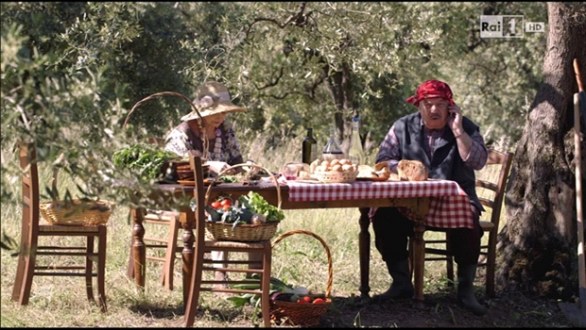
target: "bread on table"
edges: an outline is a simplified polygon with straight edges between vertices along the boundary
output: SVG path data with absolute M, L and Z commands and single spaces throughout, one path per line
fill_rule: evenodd
M 400 180 L 409 181 L 423 181 L 427 180 L 429 176 L 429 172 L 427 168 L 421 161 L 413 160 L 400 160 L 397 167 L 398 173 Z

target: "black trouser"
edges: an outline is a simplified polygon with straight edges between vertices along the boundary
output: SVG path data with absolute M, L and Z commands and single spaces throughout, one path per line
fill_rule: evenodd
M 408 252 L 407 248 L 408 238 L 413 236 L 414 223 L 401 213 L 397 208 L 391 207 L 378 208 L 372 219 L 372 223 L 375 236 L 375 245 L 385 262 L 393 264 L 408 258 Z M 483 232 L 479 224 L 479 212 L 473 212 L 475 227 L 474 229 L 464 228 L 444 229 L 447 233 L 450 240 L 451 250 L 457 264 L 476 264 L 479 256 L 481 239 Z

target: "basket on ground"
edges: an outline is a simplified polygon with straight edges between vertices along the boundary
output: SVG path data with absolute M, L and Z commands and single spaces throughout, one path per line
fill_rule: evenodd
M 324 295 L 311 295 L 314 296 L 322 296 L 326 302 L 318 304 L 309 303 L 301 304 L 296 302 L 282 301 L 276 300 L 271 302 L 271 317 L 276 323 L 303 326 L 315 326 L 319 324 L 321 318 L 327 311 L 331 304 L 331 293 L 333 282 L 333 268 L 331 254 L 329 247 L 321 237 L 312 232 L 304 230 L 292 230 L 282 234 L 272 243 L 273 247 L 283 239 L 294 234 L 304 234 L 316 238 L 324 248 L 327 256 L 328 266 L 328 274 L 325 293 Z
M 270 240 L 276 233 L 279 221 L 269 221 L 257 224 L 241 224 L 207 221 L 205 222 L 206 230 L 206 239 L 215 240 L 220 240 L 239 241 L 246 242 L 253 241 Z M 248 163 L 244 163 L 234 165 L 220 172 L 213 180 L 217 180 L 223 175 L 230 172 L 233 168 L 243 167 L 256 168 L 264 171 L 269 174 L 276 186 L 278 203 L 277 207 L 281 209 L 281 194 L 280 187 L 277 180 L 272 173 L 272 172 L 259 165 Z M 214 181 L 210 183 L 207 190 L 205 198 L 207 204 Z
M 40 212 L 45 220 L 54 225 L 83 225 L 87 226 L 98 225 L 104 225 L 108 222 L 115 203 L 101 200 L 97 201 L 89 201 L 76 199 L 74 200 L 44 202 L 40 203 Z
M 350 183 L 355 181 L 358 174 L 358 170 L 354 171 L 348 170 L 350 171 L 315 171 L 313 175 L 318 181 L 325 183 Z

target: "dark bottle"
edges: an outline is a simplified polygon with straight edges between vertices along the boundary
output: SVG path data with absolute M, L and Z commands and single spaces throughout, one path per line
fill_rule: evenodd
M 308 128 L 307 130 L 307 134 L 302 143 L 302 162 L 308 164 L 310 164 L 317 156 L 317 142 L 313 136 L 312 133 L 312 128 Z

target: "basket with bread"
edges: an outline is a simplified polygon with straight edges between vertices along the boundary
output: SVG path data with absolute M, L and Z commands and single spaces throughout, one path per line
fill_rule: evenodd
M 314 178 L 323 183 L 349 183 L 355 181 L 358 173 L 358 165 L 354 164 L 348 159 L 343 158 L 341 159 L 317 159 L 310 164 L 310 172 Z

